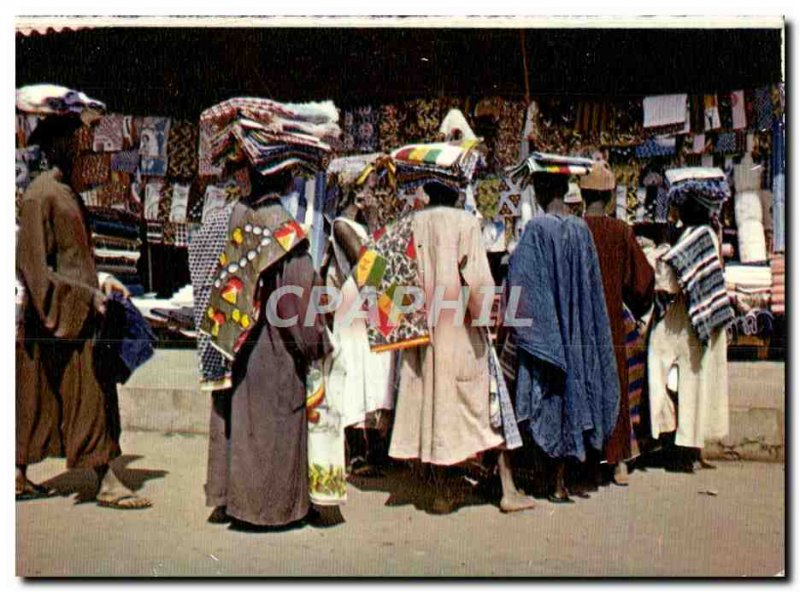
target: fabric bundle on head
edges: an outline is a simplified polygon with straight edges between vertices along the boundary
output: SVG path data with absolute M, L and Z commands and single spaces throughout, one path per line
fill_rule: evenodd
M 265 176 L 292 168 L 298 168 L 314 173 L 324 169 L 324 158 L 332 152 L 329 142 L 342 134 L 338 124 L 338 112 L 331 100 L 323 103 L 286 104 L 267 99 L 253 98 L 232 98 L 208 109 L 201 114 L 200 123 L 211 135 L 207 146 L 211 163 L 218 166 L 223 165 L 227 162 L 246 162 Z
M 595 163 L 592 159 L 579 157 L 564 156 L 538 152 L 534 152 L 526 159 L 514 167 L 507 170 L 512 181 L 522 185 L 527 185 L 533 182 L 534 176 L 541 176 L 541 174 L 564 176 L 572 175 L 581 176 L 588 175 Z
M 105 104 L 89 97 L 84 93 L 61 86 L 49 84 L 38 84 L 22 87 L 16 90 L 16 108 L 20 111 L 27 113 L 41 115 L 56 115 L 81 114 L 86 110 L 105 111 Z
M 692 198 L 713 214 L 719 213 L 723 203 L 732 195 L 724 172 L 720 168 L 692 167 L 683 168 L 666 170 L 665 174 L 667 185 L 669 203 L 679 206 L 685 202 L 687 198 Z
M 477 137 L 469 125 L 465 117 L 461 111 L 457 109 L 451 109 L 442 121 L 439 131 L 443 134 L 448 141 L 457 140 L 476 140 Z
M 399 182 L 404 185 L 411 183 L 420 184 L 434 180 L 442 182 L 452 187 L 456 187 L 470 182 L 478 168 L 485 164 L 484 154 L 485 150 L 479 139 L 449 142 L 407 145 L 393 151 L 391 155 L 397 164 Z

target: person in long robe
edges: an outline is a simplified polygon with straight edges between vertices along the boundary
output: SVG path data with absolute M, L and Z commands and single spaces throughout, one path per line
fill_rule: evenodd
M 690 318 L 687 293 L 680 285 L 675 271 L 664 259 L 671 249 L 667 243 L 653 251 L 656 274 L 656 287 L 658 298 L 664 303 L 655 311 L 648 339 L 648 379 L 651 432 L 654 439 L 664 436 L 667 443 L 667 469 L 679 472 L 693 473 L 696 460 L 702 468 L 714 468 L 702 458 L 702 450 L 708 440 L 724 438 L 729 432 L 728 370 L 727 365 L 727 335 L 724 327 L 716 329 L 705 343 L 700 340 Z M 720 262 L 719 241 L 712 223 L 709 209 L 693 197 L 689 197 L 676 208 L 684 225 L 683 236 L 697 228 L 708 227 Z
M 518 355 L 516 382 L 516 410 L 519 421 L 526 421 L 534 442 L 553 462 L 553 478 L 550 500 L 555 503 L 572 502 L 565 481 L 567 460 L 585 462 L 587 447 L 599 452 L 616 424 L 619 404 L 619 384 L 597 253 L 589 229 L 583 220 L 572 215 L 563 200 L 568 188 L 566 175 L 536 174 L 534 178 L 536 198 L 546 213 L 529 221 L 510 261 L 508 283 L 510 290 L 519 289 L 519 318 L 531 320 L 530 325 L 513 328 Z
M 16 498 L 21 500 L 54 495 L 53 491 L 30 481 L 27 476 L 27 467 L 48 457 L 66 457 L 67 468 L 93 469 L 98 479 L 97 504 L 118 509 L 140 509 L 151 506 L 151 501 L 136 494 L 122 484 L 114 473 L 112 461 L 121 455 L 120 440 L 121 429 L 116 384 L 108 377 L 99 375 L 94 364 L 94 337 L 105 312 L 107 296 L 115 290 L 127 296 L 127 289 L 111 276 L 100 285 L 94 262 L 86 208 L 69 183 L 74 155 L 74 135 L 81 125 L 79 117 L 60 116 L 43 119 L 29 141 L 40 146 L 52 168 L 40 174 L 27 189 L 21 205 L 16 262 L 18 275 L 24 287 L 26 296 L 16 342 Z
M 236 520 L 240 526 L 279 527 L 295 523 L 307 517 L 310 511 L 308 452 L 308 425 L 306 411 L 306 379 L 312 364 L 320 360 L 331 351 L 323 316 L 315 315 L 311 324 L 304 323 L 313 287 L 323 285 L 309 254 L 307 241 L 303 240 L 283 257 L 262 271 L 258 283 L 256 301 L 260 302 L 260 315 L 232 360 L 232 388 L 215 393 L 210 422 L 208 469 L 205 488 L 207 505 L 215 508 L 209 521 L 220 523 Z M 284 212 L 279 197 L 289 191 L 291 177 L 285 175 L 263 178 L 256 172 L 251 175 L 252 196 L 234 205 L 228 226 L 229 234 L 247 226 L 245 219 L 254 212 L 260 217 L 271 218 L 277 209 Z M 285 327 L 269 321 L 270 298 L 275 291 L 287 287 L 299 288 L 300 294 L 288 293 L 277 299 L 275 312 L 278 319 L 298 319 Z
M 603 452 L 605 461 L 614 468 L 613 481 L 620 485 L 627 485 L 629 479 L 626 461 L 632 458 L 632 430 L 628 391 L 629 385 L 625 341 L 624 305 L 638 318 L 642 317 L 652 305 L 655 279 L 654 272 L 637 241 L 630 225 L 624 221 L 609 217 L 606 213 L 616 184 L 613 173 L 605 162 L 597 162 L 590 173 L 580 179 L 581 194 L 586 206 L 584 219 L 591 232 L 597 252 L 616 359 L 620 386 L 619 413 L 615 428 L 605 444 Z
M 330 242 L 333 256 L 328 269 L 326 285 L 340 291 L 342 300 L 333 317 L 332 332 L 334 351 L 325 361 L 325 388 L 328 401 L 337 406 L 347 437 L 350 464 L 353 474 L 368 475 L 379 473 L 369 460 L 375 455 L 380 441 L 386 434 L 390 412 L 394 406 L 392 377 L 393 352 L 372 353 L 370 349 L 365 319 L 349 319 L 349 312 L 359 293 L 352 271 L 368 238 L 366 227 L 359 222 L 366 205 L 355 191 L 349 191 L 341 213 L 333 222 Z
M 489 354 L 490 344 L 485 327 L 474 327 L 472 321 L 481 317 L 485 298 L 492 298 L 495 286 L 482 240 L 480 223 L 471 213 L 453 207 L 459 193 L 439 183 L 429 183 L 423 188 L 430 200 L 428 209 L 413 213 L 413 235 L 426 305 L 430 313 L 437 290 L 446 302 L 458 302 L 463 285 L 470 289 L 463 310 L 442 309 L 439 315 L 430 314 L 430 345 L 403 350 L 400 372 L 400 382 L 389 454 L 397 459 L 416 459 L 434 466 L 438 493 L 431 510 L 435 513 L 448 513 L 458 506 L 458 493 L 447 487 L 446 468 L 463 462 L 485 451 L 502 447 L 504 437 L 491 428 Z M 515 487 L 507 453 L 501 453 L 499 461 L 499 469 L 503 490 L 501 511 L 518 511 L 534 507 L 534 502 Z

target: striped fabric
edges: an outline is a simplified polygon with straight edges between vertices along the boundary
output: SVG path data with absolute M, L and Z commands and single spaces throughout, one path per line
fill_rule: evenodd
M 626 361 L 628 373 L 628 393 L 631 429 L 631 452 L 632 458 L 637 456 L 641 453 L 638 434 L 641 428 L 641 404 L 644 387 L 647 353 L 645 339 L 639 328 L 633 315 L 628 309 L 624 308 L 625 345 Z
M 407 145 L 392 152 L 392 156 L 395 160 L 419 164 L 430 165 L 442 168 L 452 168 L 457 167 L 462 159 L 479 144 L 479 139 L 457 142 Z
M 707 226 L 698 226 L 687 230 L 675 246 L 664 255 L 664 259 L 675 271 L 680 285 L 686 294 L 688 302 L 688 313 L 698 338 L 702 343 L 706 344 L 715 330 L 724 328 L 733 320 L 735 316 L 725 284 L 725 279 L 711 228 Z

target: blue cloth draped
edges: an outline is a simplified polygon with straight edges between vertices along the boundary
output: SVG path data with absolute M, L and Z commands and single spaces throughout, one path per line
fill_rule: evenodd
M 619 383 L 611 333 L 596 249 L 588 226 L 580 218 L 548 215 L 535 218 L 529 222 L 510 260 L 508 284 L 521 290 L 517 318 L 533 320 L 530 326 L 513 328 L 519 354 L 516 391 L 517 417 L 519 421 L 529 420 L 528 426 L 535 442 L 549 457 L 586 459 L 586 444 L 599 451 L 615 426 L 619 409 Z

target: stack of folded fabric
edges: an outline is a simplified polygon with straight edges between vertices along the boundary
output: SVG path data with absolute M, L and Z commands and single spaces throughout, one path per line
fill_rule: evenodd
M 140 236 L 141 224 L 139 218 L 134 214 L 125 211 L 108 208 L 93 208 L 90 221 L 95 258 L 98 271 L 114 274 L 134 295 L 142 295 L 144 291 L 138 270 L 138 262 L 141 255 L 141 243 Z
M 686 167 L 677 169 L 670 169 L 665 172 L 668 200 L 670 204 L 680 205 L 690 196 L 703 205 L 711 212 L 718 214 L 723 204 L 732 194 L 725 174 L 720 168 L 706 167 Z
M 105 107 L 104 103 L 91 98 L 81 92 L 61 86 L 50 84 L 37 84 L 19 88 L 16 92 L 16 105 L 17 109 L 26 113 L 41 115 L 64 115 L 72 113 L 81 115 L 87 109 L 91 110 L 104 111 Z
M 538 152 L 534 152 L 525 160 L 507 171 L 511 179 L 517 184 L 526 185 L 532 183 L 533 174 L 541 173 L 582 176 L 587 174 L 591 171 L 594 161 L 587 158 L 558 155 Z
M 767 259 L 767 251 L 765 230 L 763 222 L 763 212 L 761 199 L 758 194 L 752 191 L 738 192 L 735 198 L 735 213 L 739 250 L 739 258 L 744 263 L 764 263 Z
M 208 109 L 201 114 L 200 124 L 210 130 L 210 159 L 213 165 L 221 167 L 226 161 L 245 162 L 266 176 L 288 168 L 299 168 L 312 173 L 325 169 L 325 159 L 332 151 L 329 142 L 338 137 L 341 132 L 337 122 L 339 117 L 338 111 L 332 102 L 297 104 L 285 104 L 266 99 L 254 98 L 232 98 Z
M 772 335 L 773 329 L 774 316 L 769 310 L 763 309 L 755 309 L 736 317 L 738 318 L 726 328 L 730 343 L 741 337 L 748 337 L 767 338 Z
M 430 181 L 438 181 L 456 189 L 464 186 L 472 180 L 478 170 L 485 165 L 485 149 L 479 138 L 467 140 L 426 144 L 415 144 L 407 145 L 393 151 L 390 156 L 396 161 L 398 184 L 405 188 L 409 188 L 425 184 Z
M 773 285 L 773 274 L 769 266 L 765 265 L 727 264 L 725 268 L 725 279 L 726 287 L 734 302 L 736 310 L 740 313 L 747 313 L 753 310 L 765 309 L 769 308 Z
M 772 255 L 770 262 L 772 277 L 772 290 L 771 309 L 774 315 L 785 315 L 785 255 L 776 253 Z

